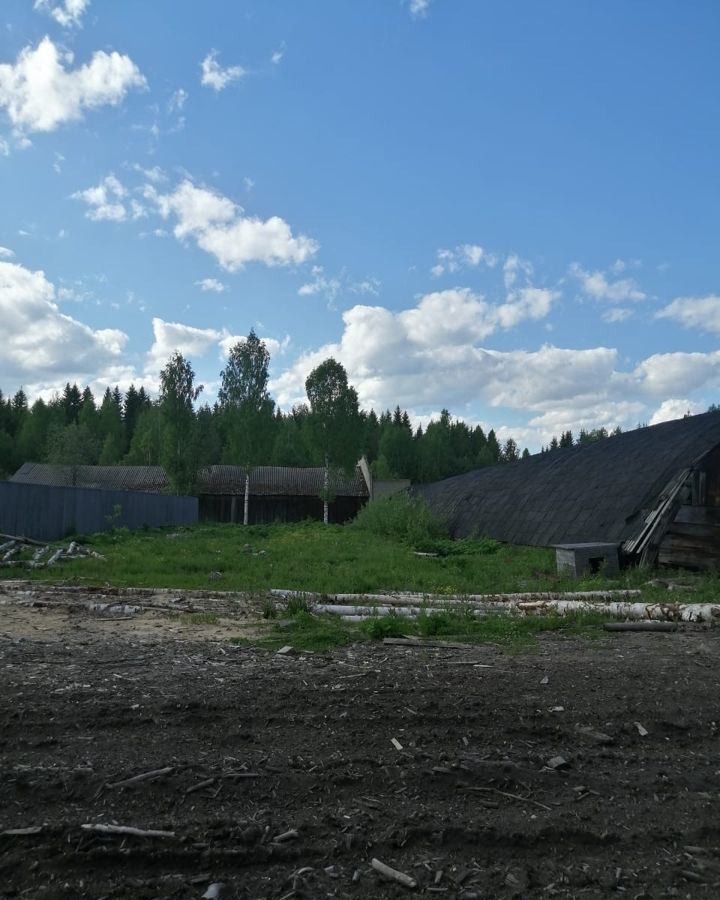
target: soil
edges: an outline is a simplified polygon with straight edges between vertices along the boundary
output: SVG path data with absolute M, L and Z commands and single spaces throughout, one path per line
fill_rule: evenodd
M 0 585 L 0 896 L 39 898 L 148 898 L 398 898 L 416 893 L 444 898 L 720 897 L 720 760 L 718 756 L 720 631 L 691 625 L 675 633 L 613 633 L 594 640 L 547 636 L 533 652 L 510 653 L 494 645 L 457 649 L 364 644 L 321 653 L 275 653 L 232 644 L 228 636 L 248 632 L 258 608 L 204 596 L 146 594 L 130 619 L 121 619 L 121 606 L 138 606 L 138 593 L 77 591 Z M 221 618 L 213 625 L 179 622 L 171 600 L 180 608 L 212 608 Z M 372 868 L 374 858 L 414 879 L 415 889 L 388 880 Z M 164 832 L 157 836 L 104 833 L 93 825 L 114 825 Z M 124 786 L 118 783 L 150 771 L 156 775 Z

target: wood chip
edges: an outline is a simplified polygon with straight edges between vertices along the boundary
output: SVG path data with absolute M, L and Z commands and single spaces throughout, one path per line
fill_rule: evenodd
M 640 722 L 633 722 L 638 732 L 641 737 L 647 736 L 649 733 Z
M 395 749 L 399 751 L 403 750 L 403 746 L 394 736 L 392 739 L 391 737 L 391 742 L 395 748 Z

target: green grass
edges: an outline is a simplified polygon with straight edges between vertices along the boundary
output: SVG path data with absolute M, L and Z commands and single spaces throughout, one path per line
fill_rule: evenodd
M 62 562 L 50 569 L 36 570 L 13 568 L 3 570 L 3 577 L 85 584 L 199 590 L 251 592 L 261 596 L 271 588 L 284 588 L 322 593 L 367 593 L 402 590 L 441 595 L 464 595 L 478 593 L 583 590 L 642 587 L 645 602 L 715 602 L 720 594 L 720 578 L 716 575 L 697 576 L 690 573 L 628 569 L 612 579 L 601 574 L 579 580 L 558 576 L 553 550 L 505 545 L 483 538 L 449 541 L 424 526 L 409 540 L 406 524 L 398 528 L 400 535 L 384 532 L 381 520 L 380 534 L 368 527 L 323 525 L 319 523 L 244 527 L 232 524 L 206 524 L 180 529 L 115 530 L 78 539 L 105 557 Z M 657 577 L 696 585 L 697 591 L 690 593 L 645 585 L 650 578 Z M 438 556 L 417 556 L 416 545 L 431 548 Z M 272 617 L 272 607 L 267 603 L 266 618 Z
M 414 637 L 474 644 L 490 643 L 499 644 L 511 650 L 522 650 L 535 647 L 539 634 L 549 632 L 570 635 L 596 636 L 600 634 L 600 626 L 608 617 L 594 613 L 585 613 L 565 616 L 527 617 L 500 614 L 483 617 L 475 617 L 461 610 L 449 609 L 425 613 L 414 620 L 395 615 L 373 617 L 361 623 L 349 623 L 336 616 L 313 614 L 301 609 L 284 622 L 267 624 L 251 641 L 238 638 L 235 642 L 273 649 L 288 645 L 298 650 L 321 651 L 355 642 L 378 640 L 388 637 Z
M 318 522 L 304 524 L 243 527 L 231 524 L 200 525 L 185 529 L 119 530 L 85 537 L 81 540 L 106 558 L 63 562 L 49 570 L 8 569 L 8 576 L 54 581 L 67 580 L 85 584 L 235 591 L 264 591 L 272 587 L 332 593 L 402 590 L 442 594 L 460 594 L 516 590 L 549 590 L 559 586 L 552 550 L 494 545 L 489 553 L 487 541 L 464 540 L 440 557 L 417 556 L 404 540 L 348 526 L 325 526 Z M 222 578 L 210 577 L 213 572 L 222 572 Z

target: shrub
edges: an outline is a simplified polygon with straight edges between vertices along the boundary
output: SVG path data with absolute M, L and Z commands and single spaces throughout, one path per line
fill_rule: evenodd
M 422 499 L 403 493 L 367 504 L 356 517 L 352 527 L 377 535 L 395 538 L 415 547 L 447 536 L 447 532 L 441 520 L 434 514 Z

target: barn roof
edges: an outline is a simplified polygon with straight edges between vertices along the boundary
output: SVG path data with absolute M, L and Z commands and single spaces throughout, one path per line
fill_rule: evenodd
M 593 443 L 536 455 L 513 464 L 493 466 L 414 488 L 414 493 L 426 499 L 432 509 L 446 520 L 454 537 L 463 537 L 474 533 L 517 544 L 551 546 L 556 544 L 603 541 L 620 543 L 636 535 L 643 526 L 645 515 L 655 507 L 664 488 L 685 469 L 692 467 L 720 443 L 720 412 L 713 412 L 642 428 Z
M 78 466 L 26 463 L 8 480 L 17 482 L 55 486 L 71 486 L 155 492 L 166 492 L 169 488 L 169 482 L 162 466 Z M 324 471 L 323 467 L 305 468 L 260 466 L 250 469 L 250 491 L 251 495 L 302 496 L 320 496 L 324 484 Z M 203 468 L 198 474 L 198 494 L 245 494 L 245 468 L 240 466 L 216 465 Z M 330 472 L 330 488 L 336 496 L 368 497 L 368 488 L 359 466 L 352 476 Z
M 56 486 L 69 486 L 150 492 L 165 492 L 168 488 L 168 482 L 164 469 L 160 466 L 98 466 L 82 465 L 78 466 L 25 463 L 9 478 L 11 482 Z
M 307 496 L 320 496 L 324 485 L 324 467 L 305 468 L 287 467 L 259 466 L 250 469 L 250 493 L 254 495 Z M 245 468 L 240 466 L 216 465 L 207 467 L 201 470 L 198 477 L 198 493 L 203 494 L 243 494 L 245 489 Z M 368 488 L 360 468 L 357 466 L 352 476 L 334 472 L 330 472 L 330 488 L 336 496 L 368 497 Z

